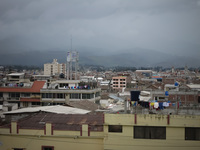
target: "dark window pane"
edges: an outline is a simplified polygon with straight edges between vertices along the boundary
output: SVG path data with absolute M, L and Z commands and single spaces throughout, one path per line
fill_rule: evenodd
M 108 127 L 108 131 L 111 132 L 117 132 L 122 133 L 122 125 L 109 125 Z
M 185 140 L 200 140 L 200 128 L 198 128 L 186 127 L 185 130 Z
M 54 150 L 54 147 L 52 146 L 42 146 L 42 150 Z
M 134 129 L 134 138 L 143 139 L 166 139 L 166 127 L 160 127 L 144 126 L 135 126 Z

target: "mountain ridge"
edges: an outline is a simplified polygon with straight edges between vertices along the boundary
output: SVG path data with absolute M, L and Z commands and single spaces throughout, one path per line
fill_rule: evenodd
M 102 55 L 98 55 L 101 53 L 98 48 L 98 52 L 95 52 L 94 49 L 90 50 L 88 48 L 87 52 L 81 51 L 79 53 L 79 63 L 83 65 L 86 64 L 99 65 L 107 67 L 117 66 L 121 66 L 148 67 L 160 66 L 167 67 L 176 66 L 174 67 L 179 67 L 187 65 L 193 67 L 199 67 L 200 61 L 198 58 L 190 56 L 186 57 L 187 56 L 178 56 L 161 52 L 155 51 L 156 50 L 141 49 L 137 48 L 139 49 L 131 49 L 115 52 L 103 52 L 102 50 Z M 0 55 L 0 65 L 28 65 L 43 66 L 43 64 L 52 62 L 54 58 L 58 59 L 59 64 L 60 63 L 65 63 L 66 61 L 66 56 L 67 50 L 50 50 L 46 51 L 27 51 L 15 53 L 4 54 Z

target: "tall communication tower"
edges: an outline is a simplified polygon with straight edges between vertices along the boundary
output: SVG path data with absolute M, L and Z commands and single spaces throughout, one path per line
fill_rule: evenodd
M 79 53 L 76 51 L 71 51 L 67 52 L 67 80 L 77 80 L 78 63 L 79 61 Z
M 72 37 L 71 39 L 71 51 L 67 52 L 67 80 L 77 80 L 78 62 L 79 62 L 79 53 L 76 51 L 72 51 Z M 73 79 L 73 75 L 74 73 L 74 77 Z

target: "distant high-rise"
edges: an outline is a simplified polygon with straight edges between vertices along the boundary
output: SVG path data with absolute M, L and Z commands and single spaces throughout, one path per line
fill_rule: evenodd
M 67 80 L 77 80 L 77 72 L 78 68 L 79 54 L 77 51 L 71 51 L 67 52 Z
M 44 75 L 52 75 L 50 76 L 55 75 L 60 75 L 62 72 L 65 76 L 66 74 L 66 64 L 64 63 L 59 64 L 57 61 L 57 59 L 53 59 L 53 62 L 51 63 L 44 64 Z

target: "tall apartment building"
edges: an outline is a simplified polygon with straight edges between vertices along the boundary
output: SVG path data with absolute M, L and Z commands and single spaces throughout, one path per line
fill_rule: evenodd
M 44 64 L 44 75 L 60 75 L 62 72 L 65 76 L 66 74 L 66 64 L 64 63 L 59 64 L 57 61 L 57 59 L 53 59 L 53 62 L 51 63 Z
M 127 77 L 123 76 L 119 76 L 117 77 L 112 77 L 113 85 L 113 89 L 121 89 L 126 87 L 126 83 Z

